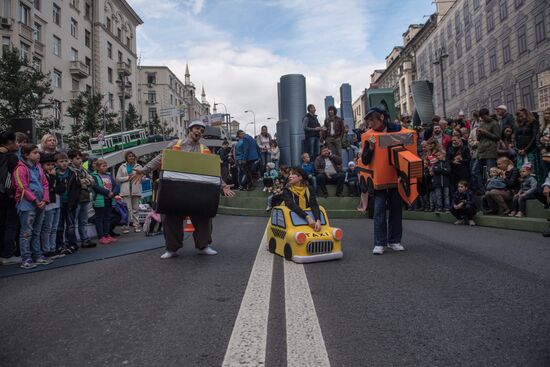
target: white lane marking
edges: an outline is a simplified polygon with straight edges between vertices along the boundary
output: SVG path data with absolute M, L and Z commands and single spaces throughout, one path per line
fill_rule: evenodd
M 290 261 L 284 261 L 285 302 L 287 345 L 287 366 L 291 367 L 314 366 L 319 367 L 330 366 L 328 356 L 317 315 L 311 295 L 311 293 L 303 265 L 294 263 Z
M 224 359 L 222 366 L 264 366 L 266 357 L 267 332 L 272 278 L 273 266 L 273 255 L 267 251 L 267 229 L 266 229 L 258 250 L 257 254 L 241 304 Z

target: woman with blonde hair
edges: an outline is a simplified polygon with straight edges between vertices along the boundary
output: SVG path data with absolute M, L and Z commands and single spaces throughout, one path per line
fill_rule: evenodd
M 53 154 L 59 153 L 58 147 L 58 143 L 57 139 L 54 134 L 50 134 L 49 133 L 42 136 L 39 147 L 39 151 L 42 153 L 46 153 Z
M 502 189 L 492 189 L 486 192 L 484 196 L 484 200 L 488 207 L 488 209 L 484 214 L 499 214 L 501 209 L 503 215 L 508 215 L 510 212 L 509 204 L 511 201 L 515 192 L 519 187 L 519 170 L 515 167 L 513 162 L 508 157 L 500 157 L 497 161 L 497 167 L 502 172 L 501 176 L 506 184 L 506 187 Z
M 139 208 L 139 202 L 141 198 L 141 184 L 132 182 L 130 178 L 135 169 L 141 170 L 143 168 L 137 162 L 137 157 L 132 151 L 127 151 L 125 154 L 125 161 L 118 169 L 116 177 L 116 182 L 120 187 L 120 195 L 127 206 L 129 215 L 129 222 L 132 222 L 135 232 L 142 232 L 137 213 Z M 129 234 L 129 226 L 123 226 L 123 234 Z

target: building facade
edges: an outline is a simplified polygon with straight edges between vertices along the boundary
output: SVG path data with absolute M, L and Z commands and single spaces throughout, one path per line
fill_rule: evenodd
M 167 127 L 171 128 L 177 136 L 183 137 L 189 122 L 202 116 L 210 114 L 210 105 L 206 99 L 206 95 L 203 86 L 200 100 L 196 97 L 194 84 L 191 82 L 189 69 L 186 65 L 186 72 L 184 82 L 179 79 L 174 72 L 165 66 L 139 66 L 138 71 L 139 76 L 138 95 L 138 110 L 142 117 L 146 121 L 150 121 L 158 117 L 162 124 L 166 123 Z
M 70 100 L 75 98 L 81 92 L 89 91 L 103 94 L 105 103 L 111 111 L 120 116 L 130 103 L 137 105 L 135 87 L 137 80 L 136 28 L 143 23 L 141 19 L 125 0 L 56 0 L 52 1 L 38 0 L 2 0 L 0 7 L 0 36 L 2 40 L 2 51 L 10 47 L 17 47 L 22 57 L 32 60 L 33 64 L 43 72 L 51 74 L 53 91 L 51 96 L 54 100 L 53 108 L 42 111 L 45 115 L 52 114 L 62 118 Z M 67 127 L 71 122 L 64 119 L 65 133 L 69 131 Z
M 364 101 L 364 93 L 354 101 L 352 105 L 353 113 L 353 123 L 355 128 L 359 127 L 360 123 L 361 124 L 366 113 L 364 109 L 365 104 Z
M 467 114 L 484 107 L 494 110 L 496 106 L 503 104 L 507 105 L 509 112 L 514 112 L 520 107 L 525 107 L 531 110 L 541 110 L 548 101 L 549 80 L 547 76 L 550 69 L 550 2 L 542 0 L 458 0 L 452 6 L 417 52 L 417 78 L 434 82 L 434 102 L 436 114 L 443 114 L 443 94 L 448 117 L 455 117 L 461 109 Z M 443 83 L 439 65 L 435 65 L 436 51 L 447 56 L 443 60 Z

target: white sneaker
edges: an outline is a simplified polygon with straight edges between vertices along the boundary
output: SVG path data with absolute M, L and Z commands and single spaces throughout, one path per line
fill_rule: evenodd
M 468 222 L 469 226 L 475 226 L 476 224 L 474 220 L 470 219 Z
M 382 255 L 384 252 L 384 246 L 375 246 L 373 249 L 373 254 L 376 255 Z
M 2 266 L 9 265 L 20 264 L 22 261 L 21 257 L 13 256 L 9 258 L 4 258 L 0 257 L 0 265 L 4 265 Z
M 207 248 L 201 249 L 197 249 L 197 253 L 203 255 L 216 255 L 218 252 L 210 247 L 210 246 L 205 247 Z
M 388 247 L 394 251 L 403 251 L 406 249 L 399 243 L 394 243 L 392 244 L 388 244 Z
M 161 259 L 168 259 L 173 258 L 178 256 L 177 252 L 167 251 L 162 255 L 161 254 Z

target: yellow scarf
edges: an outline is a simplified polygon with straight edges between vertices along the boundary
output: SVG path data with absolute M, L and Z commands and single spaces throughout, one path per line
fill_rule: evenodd
M 294 195 L 298 197 L 298 204 L 301 209 L 305 210 L 307 207 L 307 199 L 309 199 L 310 194 L 307 186 L 304 186 L 290 185 L 289 189 Z

